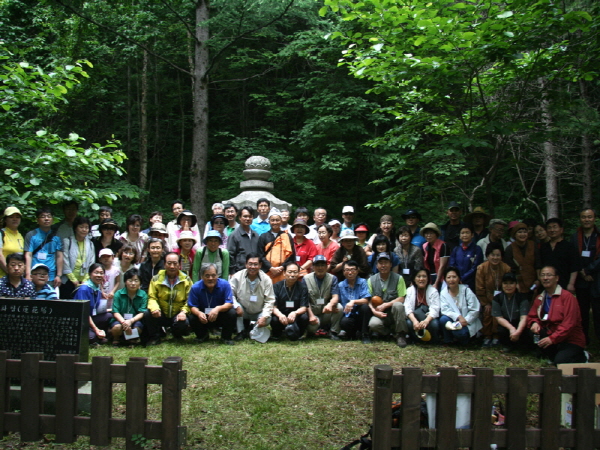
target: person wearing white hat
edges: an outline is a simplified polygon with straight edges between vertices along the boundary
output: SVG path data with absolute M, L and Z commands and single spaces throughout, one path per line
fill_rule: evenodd
M 39 263 L 35 265 L 31 268 L 31 279 L 34 285 L 36 290 L 35 299 L 52 300 L 57 300 L 58 298 L 56 291 L 53 287 L 48 284 L 49 272 L 49 268 L 44 264 Z
M 280 211 L 275 208 L 271 208 L 269 215 L 270 230 L 260 235 L 258 239 L 258 253 L 261 259 L 262 269 L 271 279 L 274 284 L 284 279 L 284 267 L 287 263 L 294 262 L 296 258 L 294 243 L 290 235 L 281 229 L 282 220 Z
M 343 222 L 341 229 L 341 232 L 347 229 L 354 231 L 354 226 L 353 221 L 355 212 L 353 206 L 344 206 L 342 210 L 342 214 Z
M 337 276 L 339 281 L 344 281 L 343 268 L 345 262 L 350 260 L 355 261 L 359 268 L 359 276 L 362 278 L 367 278 L 370 273 L 367 260 L 367 256 L 364 250 L 356 244 L 358 239 L 352 230 L 345 230 L 341 233 L 340 240 L 340 248 L 334 253 L 329 266 L 330 272 Z
M 1 238 L 0 241 L 0 277 L 6 275 L 6 257 L 13 253 L 22 253 L 24 250 L 24 238 L 18 230 L 18 228 L 21 222 L 22 215 L 19 209 L 13 206 L 10 206 L 5 209 L 3 216 L 3 227 L 0 231 Z

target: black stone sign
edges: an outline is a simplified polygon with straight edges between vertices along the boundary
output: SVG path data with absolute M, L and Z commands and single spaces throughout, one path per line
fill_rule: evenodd
M 16 359 L 20 358 L 21 353 L 32 352 L 43 352 L 45 360 L 55 360 L 57 354 L 79 354 L 79 362 L 88 362 L 89 344 L 88 338 L 89 322 L 89 300 L 32 300 L 0 298 L 0 350 L 11 350 L 11 358 Z

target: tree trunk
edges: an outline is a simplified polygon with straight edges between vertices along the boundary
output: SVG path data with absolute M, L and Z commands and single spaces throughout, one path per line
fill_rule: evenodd
M 588 134 L 584 132 L 582 136 L 582 162 L 583 166 L 582 171 L 582 182 L 583 186 L 582 199 L 582 208 L 591 208 L 593 199 L 592 194 L 592 164 L 593 148 Z M 584 104 L 588 105 L 586 84 L 584 80 L 579 79 L 580 94 Z
M 140 189 L 146 189 L 147 179 L 147 157 L 148 147 L 147 124 L 147 106 L 148 84 L 147 80 L 148 62 L 148 54 L 145 49 L 143 52 L 142 89 L 140 107 L 140 142 L 139 155 L 140 161 L 139 168 L 140 172 L 139 175 Z
M 545 167 L 546 187 L 547 209 L 547 218 L 559 217 L 559 200 L 558 175 L 556 165 L 556 150 L 550 135 L 552 124 L 552 119 L 549 102 L 545 91 L 543 91 L 541 100 L 542 122 L 548 136 L 547 140 L 543 143 L 544 163 Z M 544 88 L 544 80 L 539 80 L 543 90 Z
M 208 0 L 199 0 L 196 4 L 196 18 L 194 66 L 193 75 L 193 145 L 190 175 L 190 190 L 192 211 L 197 215 L 199 229 L 203 229 L 206 219 L 206 197 L 207 175 L 208 141 L 208 81 L 205 74 L 209 64 L 209 54 L 208 45 L 209 31 L 207 22 L 209 18 L 209 7 Z
M 132 106 L 131 95 L 131 70 L 130 68 L 131 64 L 127 64 L 127 145 L 126 147 L 128 155 L 127 164 L 127 180 L 130 184 L 132 181 L 131 175 L 132 163 L 131 153 L 132 145 L 132 115 L 131 110 Z

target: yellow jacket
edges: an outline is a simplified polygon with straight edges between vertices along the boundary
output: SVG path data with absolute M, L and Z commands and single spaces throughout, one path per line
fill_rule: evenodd
M 187 302 L 189 292 L 193 284 L 192 280 L 184 273 L 180 271 L 175 285 L 171 288 L 167 279 L 165 270 L 161 270 L 152 279 L 149 285 L 148 294 L 148 310 L 153 311 L 160 309 L 162 314 L 170 318 L 182 312 L 188 314 L 190 311 Z

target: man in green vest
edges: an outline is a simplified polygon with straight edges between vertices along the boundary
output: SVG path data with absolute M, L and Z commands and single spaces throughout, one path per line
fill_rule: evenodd
M 326 258 L 322 255 L 316 255 L 313 260 L 313 272 L 303 277 L 308 290 L 310 307 L 308 311 L 309 317 L 309 324 L 307 330 L 309 337 L 319 330 L 323 332 L 316 335 L 326 335 L 323 329 L 329 326 L 331 331 L 330 336 L 332 340 L 341 340 L 338 336 L 343 309 L 339 303 L 339 290 L 337 277 L 327 272 L 328 267 Z
M 406 347 L 407 343 L 405 337 L 408 330 L 407 328 L 404 304 L 406 293 L 406 287 L 403 277 L 391 271 L 392 265 L 389 253 L 384 252 L 378 254 L 377 265 L 378 273 L 370 277 L 368 281 L 369 291 L 372 297 L 369 303 L 373 315 L 369 322 L 369 328 L 373 337 L 391 334 L 395 337 L 397 345 L 402 348 Z M 373 305 L 373 297 L 381 297 L 382 301 L 381 305 Z

